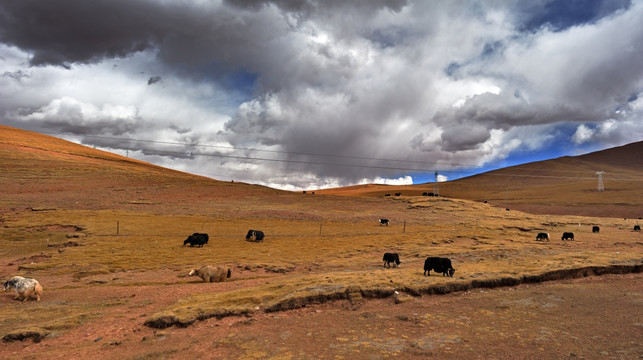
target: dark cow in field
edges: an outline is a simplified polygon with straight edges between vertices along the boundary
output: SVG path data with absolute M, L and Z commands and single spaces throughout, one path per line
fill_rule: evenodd
M 252 241 L 259 242 L 263 241 L 263 240 L 265 236 L 263 232 L 262 231 L 254 230 L 249 230 L 246 236 L 246 240 L 248 241 Z
M 384 218 L 380 218 L 382 219 L 379 219 L 380 226 L 384 225 L 388 226 L 389 224 L 389 220 Z
M 201 247 L 203 247 L 203 245 L 208 243 L 209 239 L 209 238 L 208 234 L 204 233 L 195 233 L 191 235 L 185 240 L 183 245 L 190 244 L 190 247 L 196 246 Z
M 635 231 L 641 231 L 641 229 L 640 225 L 635 225 L 633 229 Z
M 392 266 L 389 264 L 393 263 L 393 267 L 396 267 L 400 265 L 399 255 L 396 253 L 387 253 L 389 252 L 383 254 L 384 267 L 388 267 L 389 268 Z
M 392 196 L 390 194 L 386 194 L 383 196 L 387 197 Z
M 573 241 L 574 239 L 574 234 L 571 232 L 564 232 L 561 238 L 561 240 L 569 240 Z
M 600 231 L 600 230 L 599 226 L 593 226 L 592 228 L 592 232 L 595 233 L 599 233 Z
M 206 233 L 193 233 L 192 236 L 199 236 L 203 238 L 204 240 L 204 244 L 208 244 L 209 239 L 209 235 Z
M 393 195 L 397 196 L 401 196 L 401 193 L 396 193 Z
M 540 233 L 538 233 L 536 239 L 538 241 L 544 241 L 542 240 L 550 241 L 550 237 L 548 233 L 542 232 Z
M 425 260 L 424 267 L 424 276 L 430 276 L 430 271 L 433 270 L 438 273 L 442 273 L 444 277 L 445 276 L 453 277 L 455 270 L 452 266 L 451 260 L 447 258 L 433 257 L 429 257 Z

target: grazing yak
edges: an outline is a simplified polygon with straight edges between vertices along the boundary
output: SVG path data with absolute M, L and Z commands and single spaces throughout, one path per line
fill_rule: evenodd
M 22 300 L 23 302 L 27 301 L 31 297 L 36 297 L 36 300 L 39 301 L 43 293 L 42 287 L 38 281 L 34 279 L 21 277 L 19 276 L 15 276 L 8 280 L 4 284 L 4 290 L 5 292 L 10 289 L 13 288 L 16 294 L 15 300 Z
M 185 240 L 183 245 L 190 244 L 190 247 L 196 246 L 201 247 L 203 247 L 203 245 L 208 243 L 209 239 L 209 238 L 208 234 L 204 233 L 195 233 L 191 235 Z
M 389 220 L 384 218 L 380 218 L 382 219 L 379 219 L 380 226 L 384 225 L 388 226 L 389 224 Z
M 593 226 L 592 228 L 592 232 L 595 233 L 599 233 L 600 231 L 600 230 L 599 226 Z
M 215 266 L 207 265 L 197 269 L 192 269 L 188 274 L 188 276 L 197 276 L 201 278 L 206 282 L 223 282 L 227 278 L 231 278 L 231 272 L 230 268 L 226 268 L 219 266 Z
M 636 231 L 641 231 L 641 229 L 640 225 L 637 224 L 636 226 L 635 224 L 633 230 Z
M 561 240 L 569 240 L 573 241 L 574 239 L 574 234 L 571 232 L 564 232 L 561 238 Z
M 430 276 L 430 270 L 433 270 L 438 273 L 442 273 L 444 277 L 445 276 L 453 277 L 454 272 L 455 274 L 455 269 L 452 267 L 451 260 L 447 258 L 433 257 L 429 257 L 425 260 L 424 267 L 424 276 Z
M 401 196 L 403 194 L 401 193 L 396 193 L 393 195 L 397 196 Z
M 393 263 L 393 267 L 397 267 L 402 263 L 399 259 L 399 255 L 396 253 L 387 253 L 389 252 L 383 254 L 384 267 L 388 267 L 389 268 L 392 266 L 389 264 Z
M 540 233 L 538 233 L 536 239 L 538 241 L 544 241 L 542 240 L 550 241 L 550 237 L 548 233 L 542 232 Z
M 259 242 L 263 241 L 263 240 L 265 236 L 263 232 L 261 231 L 253 230 L 249 230 L 246 236 L 246 240 L 249 241 L 254 241 Z

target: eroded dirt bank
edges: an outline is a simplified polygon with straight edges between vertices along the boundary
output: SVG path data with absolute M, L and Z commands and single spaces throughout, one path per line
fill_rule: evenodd
M 337 358 L 370 359 L 402 357 L 414 359 L 439 358 L 478 359 L 639 359 L 643 354 L 643 274 L 634 273 L 621 275 L 606 275 L 490 289 L 477 289 L 437 296 L 391 298 L 354 301 L 342 300 L 276 313 L 259 313 L 249 317 L 235 317 L 200 321 L 189 327 L 155 330 L 142 326 L 142 321 L 123 321 L 139 319 L 145 314 L 133 307 L 95 321 L 90 321 L 74 331 L 36 343 L 31 341 L 3 343 L 0 356 L 9 359 L 41 358 L 78 359 L 131 359 L 226 358 L 332 359 Z M 105 319 L 113 320 L 111 324 L 105 323 Z

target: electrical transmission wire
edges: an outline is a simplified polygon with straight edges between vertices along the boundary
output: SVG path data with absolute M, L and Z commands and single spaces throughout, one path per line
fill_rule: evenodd
M 240 147 L 218 145 L 194 143 L 164 141 L 124 138 L 93 135 L 79 135 L 83 137 L 112 140 L 125 141 L 160 144 L 171 145 L 177 145 L 189 147 L 197 147 L 214 148 L 230 150 L 237 150 L 274 153 L 293 155 L 325 157 L 349 159 L 362 160 L 384 161 L 393 162 L 401 162 L 421 164 L 434 165 L 440 164 L 460 166 L 474 168 L 482 165 L 472 164 L 453 163 L 443 161 L 429 162 L 413 160 L 393 159 L 345 155 L 327 154 L 296 152 L 279 150 L 263 149 Z M 42 132 L 45 133 L 55 135 L 59 135 L 80 136 L 76 134 L 51 132 Z
M 430 173 L 437 171 L 444 174 L 459 174 L 474 175 L 471 171 L 457 170 L 453 169 L 445 170 L 436 169 L 439 164 L 464 167 L 472 169 L 483 167 L 479 165 L 456 163 L 446 163 L 438 161 L 433 163 L 413 160 L 393 159 L 344 155 L 322 154 L 251 148 L 206 144 L 137 139 L 92 135 L 79 135 L 83 137 L 111 140 L 191 147 L 196 147 L 271 153 L 343 159 L 375 161 L 433 165 L 433 169 L 387 166 L 323 162 L 319 161 L 286 159 L 280 159 L 212 153 L 160 150 L 145 148 L 128 149 L 133 151 L 150 152 L 146 155 L 174 156 L 172 157 L 198 156 L 224 158 L 247 161 L 261 161 L 322 166 L 335 166 L 411 172 Z M 485 172 L 486 175 L 508 177 L 552 178 L 559 179 L 594 180 L 595 177 L 542 175 L 530 174 L 496 173 L 492 170 Z M 511 171 L 537 171 L 574 173 L 587 173 L 587 171 L 524 167 L 520 168 L 514 167 Z M 643 179 L 637 178 L 605 177 L 611 181 L 643 181 Z M 76 134 L 52 132 L 42 132 L 48 134 L 57 135 L 80 136 Z

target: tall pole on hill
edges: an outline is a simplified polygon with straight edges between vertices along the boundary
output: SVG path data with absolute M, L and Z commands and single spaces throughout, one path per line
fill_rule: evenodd
M 439 192 L 438 175 L 438 171 L 435 171 L 435 175 L 434 182 L 435 182 L 434 189 L 435 196 L 439 196 Z
M 604 171 L 598 171 L 597 170 L 596 175 L 598 175 L 598 180 L 597 191 L 604 191 L 604 187 L 602 175 L 604 174 Z

